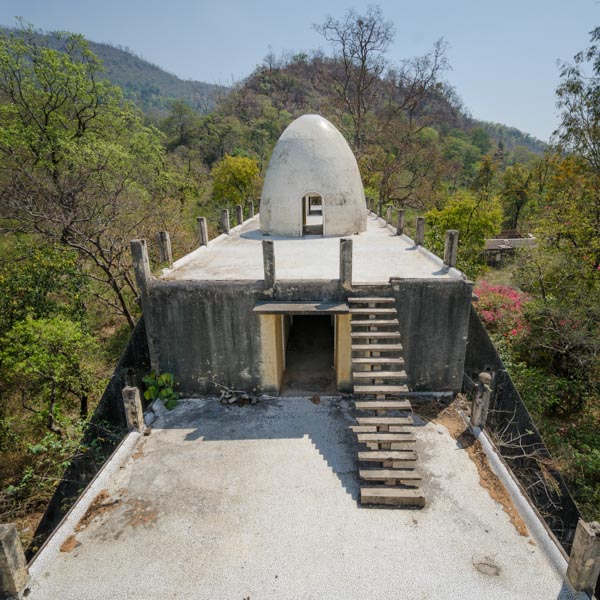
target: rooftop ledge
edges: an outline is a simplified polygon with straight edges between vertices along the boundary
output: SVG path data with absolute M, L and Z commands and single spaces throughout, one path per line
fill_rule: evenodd
M 200 280 L 219 281 L 260 280 L 264 278 L 262 247 L 262 239 L 274 241 L 275 262 L 278 280 L 335 280 L 339 278 L 339 267 L 340 237 L 306 236 L 302 238 L 264 235 L 260 231 L 259 214 L 213 240 L 206 246 L 201 247 L 174 263 L 173 269 L 165 269 L 163 278 L 167 280 Z M 446 270 L 442 260 L 421 246 L 415 246 L 414 241 L 405 235 L 396 236 L 396 229 L 372 213 L 367 218 L 367 230 L 363 233 L 342 237 L 353 240 L 353 284 L 387 284 L 390 278 L 411 279 L 459 280 L 466 278 L 461 272 L 453 268 Z
M 310 398 L 266 398 L 254 406 L 224 406 L 215 398 L 183 401 L 172 411 L 161 411 L 148 437 L 131 433 L 31 564 L 30 600 L 129 598 L 159 599 L 176 597 L 212 600 L 222 598 L 293 599 L 423 598 L 507 600 L 582 600 L 587 596 L 574 594 L 564 581 L 564 568 L 545 549 L 552 543 L 543 529 L 520 511 L 530 535 L 521 535 L 502 508 L 481 484 L 477 469 L 466 451 L 444 425 L 445 421 L 418 419 L 415 431 L 427 505 L 421 510 L 362 507 L 358 501 L 359 485 L 351 400 L 323 396 L 316 405 Z

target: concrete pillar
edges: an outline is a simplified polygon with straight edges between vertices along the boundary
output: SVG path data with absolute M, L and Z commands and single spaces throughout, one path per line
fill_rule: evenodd
M 387 224 L 391 224 L 392 218 L 392 206 L 390 205 L 387 206 L 386 215 L 386 220 Z
M 129 386 L 122 389 L 122 396 L 125 412 L 127 426 L 129 431 L 134 431 L 143 432 L 145 428 L 140 390 L 137 387 Z
M 242 224 L 244 220 L 243 209 L 242 205 L 238 204 L 237 206 L 236 204 L 236 212 L 237 224 L 240 225 Z
M 274 289 L 276 281 L 276 272 L 274 248 L 274 243 L 270 240 L 263 240 L 262 244 L 263 252 L 264 277 L 265 283 L 265 289 L 270 290 Z
M 404 209 L 400 209 L 398 212 L 397 225 L 397 235 L 401 235 L 404 233 L 405 221 L 405 213 Z
M 170 236 L 167 231 L 160 231 L 157 233 L 157 237 L 159 252 L 159 259 L 161 264 L 167 263 L 171 267 L 173 263 Z
M 377 214 L 379 218 L 382 218 L 383 214 L 383 200 L 379 200 L 378 205 L 378 212 Z
M 425 222 L 424 217 L 417 217 L 416 224 L 415 245 L 422 245 L 424 240 Z
M 596 522 L 587 523 L 581 519 L 578 523 L 569 560 L 567 572 L 567 577 L 570 583 L 576 591 L 584 591 L 592 598 L 600 573 L 600 523 Z
M 0 598 L 20 597 L 25 588 L 29 578 L 27 563 L 15 524 L 12 523 L 8 524 L 0 524 Z
M 227 209 L 222 209 L 221 214 L 221 226 L 223 230 L 223 232 L 229 234 L 230 230 L 230 225 L 229 210 Z
M 198 217 L 197 220 L 198 225 L 199 235 L 200 246 L 208 246 L 209 240 L 207 225 L 207 219 L 204 217 Z
M 150 283 L 152 279 L 148 256 L 146 240 L 142 239 L 138 240 L 132 240 L 130 244 L 136 281 L 139 290 L 144 320 L 152 370 L 158 371 L 158 354 L 156 341 L 158 338 L 156 334 L 152 315 L 149 291 Z
M 130 243 L 131 253 L 132 251 L 133 264 L 137 285 L 141 293 L 143 294 L 147 291 L 149 283 L 152 278 L 149 261 L 146 240 L 142 239 L 138 240 L 132 240 Z
M 475 397 L 473 398 L 471 410 L 471 426 L 483 429 L 485 426 L 489 409 L 491 393 L 492 374 L 488 372 L 481 372 L 479 376 L 478 388 Z
M 250 218 L 254 218 L 255 216 L 255 205 L 253 200 L 250 200 L 248 201 L 249 205 L 249 214 Z
M 353 243 L 351 239 L 346 239 L 342 238 L 340 241 L 340 251 L 339 272 L 340 286 L 345 290 L 351 290 L 352 284 L 352 253 Z
M 444 256 L 444 263 L 446 267 L 455 267 L 457 259 L 457 253 L 459 234 L 458 230 L 447 230 L 446 234 Z

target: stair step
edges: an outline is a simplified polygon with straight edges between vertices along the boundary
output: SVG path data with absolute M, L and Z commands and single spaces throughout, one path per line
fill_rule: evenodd
M 414 506 L 423 507 L 425 504 L 425 498 L 422 489 L 404 488 L 376 487 L 361 487 L 361 504 L 397 505 L 406 506 Z
M 355 297 L 351 298 L 347 298 L 349 303 L 377 303 L 384 304 L 395 303 L 395 299 L 391 297 Z
M 373 433 L 366 432 L 362 433 L 357 433 L 357 438 L 359 443 L 403 443 L 409 444 L 417 442 L 413 434 L 407 433 Z
M 398 339 L 401 337 L 400 333 L 396 331 L 361 331 L 359 332 L 351 332 L 351 338 L 382 339 L 380 338 Z
M 409 391 L 408 386 L 404 385 L 354 385 L 354 394 L 393 394 L 406 393 Z
M 353 364 L 370 365 L 376 365 L 389 364 L 404 365 L 404 357 L 361 357 L 359 358 L 355 357 L 351 359 Z
M 358 425 L 365 426 L 407 426 L 414 425 L 413 417 L 396 417 L 378 416 L 376 417 L 357 417 L 356 420 Z
M 422 481 L 422 476 L 414 470 L 388 469 L 366 469 L 362 470 L 359 470 L 359 477 L 366 481 L 396 481 L 406 485 L 407 484 L 414 484 Z
M 390 319 L 363 319 L 351 320 L 351 326 L 393 326 L 399 326 L 399 321 L 395 318 Z
M 386 314 L 397 314 L 396 308 L 350 308 L 349 311 L 352 314 L 379 314 L 377 315 Z
M 352 344 L 351 348 L 354 351 L 375 351 L 379 352 L 384 351 L 402 351 L 402 344 L 397 343 L 387 344 Z
M 414 463 L 417 459 L 417 455 L 415 451 L 406 449 L 408 450 L 391 450 L 383 451 L 379 450 L 358 452 L 358 460 L 364 462 L 390 462 L 398 464 Z
M 402 371 L 361 371 L 353 372 L 353 379 L 394 379 L 401 380 L 406 379 L 407 375 L 403 369 Z
M 374 401 L 356 401 L 355 406 L 356 410 L 408 410 L 412 409 L 410 401 L 406 400 L 378 400 Z
M 354 433 L 376 433 L 377 431 L 377 426 L 367 425 L 352 425 L 350 427 Z

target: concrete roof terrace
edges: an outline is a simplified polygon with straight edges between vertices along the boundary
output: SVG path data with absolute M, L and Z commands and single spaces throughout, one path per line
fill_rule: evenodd
M 245 406 L 224 406 L 215 399 L 185 400 L 172 412 L 161 411 L 148 438 L 132 432 L 31 565 L 30 600 L 180 599 L 217 600 L 451 599 L 462 600 L 582 600 L 586 596 L 574 594 L 563 580 L 564 570 L 546 548 L 552 541 L 524 516 L 529 533 L 520 534 L 501 506 L 482 485 L 461 428 L 441 419 L 417 419 L 419 456 L 427 504 L 421 511 L 361 507 L 358 501 L 359 487 L 356 438 L 349 428 L 353 421 L 351 401 L 338 398 L 321 398 L 318 404 L 307 398 L 276 398 Z
M 200 248 L 175 262 L 173 270 L 165 270 L 165 278 L 171 280 L 260 280 L 264 279 L 262 248 L 262 239 L 273 240 L 274 245 L 277 280 L 334 280 L 339 278 L 340 237 L 306 236 L 301 238 L 268 235 L 262 236 L 258 215 L 243 224 L 231 229 L 230 234 L 218 236 L 206 246 Z M 343 237 L 353 241 L 353 284 L 387 284 L 390 278 L 448 280 L 464 277 L 457 269 L 444 269 L 442 260 L 414 242 L 405 235 L 395 236 L 395 229 L 372 213 L 367 218 L 367 230 L 362 233 Z

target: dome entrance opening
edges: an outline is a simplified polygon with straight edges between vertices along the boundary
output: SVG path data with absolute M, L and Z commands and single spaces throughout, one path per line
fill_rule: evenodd
M 312 193 L 302 197 L 302 212 L 303 216 L 302 225 L 302 235 L 323 235 L 323 200 L 321 195 Z

